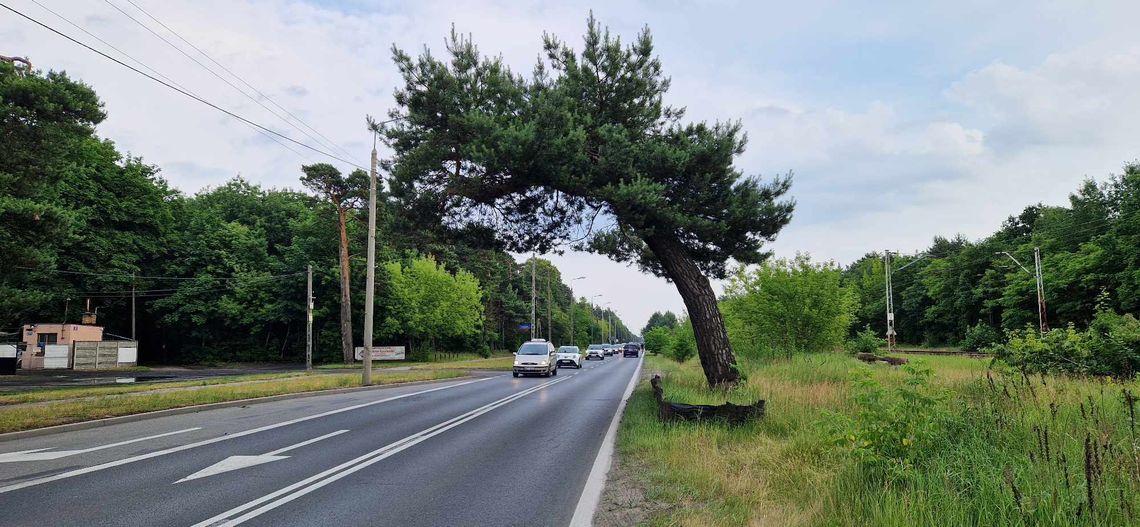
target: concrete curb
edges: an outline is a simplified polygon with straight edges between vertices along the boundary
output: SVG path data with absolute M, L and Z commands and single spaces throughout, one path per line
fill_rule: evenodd
M 309 391 L 235 400 L 222 402 L 188 406 L 79 422 L 5 433 L 0 434 L 0 442 L 41 436 L 55 433 L 82 430 L 138 421 L 153 418 L 255 404 L 307 397 L 348 393 L 371 390 L 455 381 L 473 378 L 472 374 L 453 378 L 383 384 L 368 386 Z

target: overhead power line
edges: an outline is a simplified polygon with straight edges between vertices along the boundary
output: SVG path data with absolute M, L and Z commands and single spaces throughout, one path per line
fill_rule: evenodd
M 145 69 L 174 85 L 188 92 L 194 93 L 184 86 L 165 75 L 136 58 L 91 32 L 68 18 L 46 6 L 37 0 L 30 0 L 36 5 L 113 50 L 117 52 Z M 251 126 L 252 129 L 273 141 L 284 148 L 307 160 L 312 161 L 311 157 L 295 149 L 280 141 L 279 139 L 255 126 Z
M 54 269 L 41 269 L 32 267 L 18 266 L 14 268 L 25 270 L 59 274 L 67 274 L 111 277 L 128 279 L 151 280 L 200 281 L 206 280 L 215 281 L 240 280 L 254 280 L 291 277 L 304 275 L 304 272 L 289 273 L 277 275 L 269 275 L 250 277 L 233 276 L 225 277 L 213 277 L 209 276 L 199 277 L 148 276 L 117 273 L 104 273 Z
M 252 85 L 243 78 L 216 60 L 203 50 L 191 42 L 132 0 L 127 0 L 131 5 L 196 51 L 215 65 L 239 81 L 245 86 L 315 134 L 324 140 L 324 146 L 330 147 L 347 156 L 352 157 L 351 153 L 315 129 L 303 120 L 279 104 L 270 97 Z M 301 133 L 305 132 L 294 125 Z M 292 125 L 289 120 L 281 119 Z
M 203 98 L 143 71 L 85 43 L 1 2 L 0 6 L 17 15 L 99 55 L 115 63 L 151 80 L 227 115 L 304 148 L 354 167 L 366 170 L 366 168 L 332 153 L 326 151 L 296 140 L 290 137 L 219 106 Z
M 193 62 L 206 71 L 281 120 L 298 131 L 309 139 L 323 147 L 327 147 L 318 139 L 279 114 L 251 95 L 215 71 L 157 32 L 149 26 L 128 13 L 110 0 L 103 0 L 109 5 L 136 24 Z M 199 49 L 190 44 L 195 50 Z M 182 37 L 175 32 L 175 36 Z M 214 60 L 206 55 L 207 59 Z M 205 55 L 202 51 L 198 50 L 201 54 Z M 144 14 L 150 15 L 143 10 Z M 232 72 L 229 74 L 236 76 Z M 336 145 L 332 145 L 335 150 Z M 166 26 L 159 22 L 160 25 Z

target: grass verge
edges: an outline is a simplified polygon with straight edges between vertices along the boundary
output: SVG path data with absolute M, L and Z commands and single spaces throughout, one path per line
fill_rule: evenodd
M 287 373 L 253 374 L 246 375 L 222 376 L 184 381 L 132 384 L 118 384 L 90 386 L 34 389 L 27 390 L 0 392 L 0 405 L 31 403 L 98 396 L 122 394 L 168 389 L 248 382 L 261 382 L 303 376 L 306 372 L 291 372 Z
M 320 374 L 283 378 L 274 382 L 265 382 L 234 385 L 220 385 L 126 397 L 113 396 L 75 401 L 59 401 L 37 406 L 0 407 L 0 433 L 31 429 L 103 418 L 197 405 L 263 397 L 292 393 L 308 392 L 360 386 L 360 377 L 356 374 Z M 462 376 L 462 372 L 452 371 L 410 371 L 379 375 L 373 378 L 373 383 L 381 385 L 416 381 L 446 379 Z
M 1014 372 L 988 371 L 989 361 L 957 356 L 910 357 L 934 371 L 924 384 L 900 368 L 864 364 L 839 354 L 801 356 L 763 364 L 744 364 L 748 382 L 729 392 L 709 391 L 696 360 L 681 364 L 659 357 L 647 357 L 645 373 L 663 373 L 666 398 L 680 402 L 717 404 L 768 399 L 768 415 L 759 422 L 737 427 L 718 424 L 660 423 L 647 382 L 637 386 L 620 427 L 618 454 L 644 467 L 646 499 L 665 506 L 646 521 L 647 525 L 826 525 L 830 526 L 1117 525 L 1140 525 L 1140 443 L 1136 435 L 1136 381 L 1122 385 L 1098 378 L 1024 377 Z

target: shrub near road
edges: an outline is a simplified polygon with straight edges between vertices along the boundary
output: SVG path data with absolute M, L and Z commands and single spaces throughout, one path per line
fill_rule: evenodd
M 1019 373 L 988 370 L 988 361 L 958 357 L 930 357 L 909 371 L 882 365 L 867 365 L 840 354 L 817 354 L 766 363 L 745 362 L 748 383 L 728 393 L 706 390 L 697 362 L 678 363 L 658 357 L 647 357 L 646 373 L 663 372 L 666 398 L 696 403 L 750 402 L 761 397 L 768 400 L 768 415 L 760 422 L 743 426 L 657 422 L 653 399 L 646 382 L 639 386 L 631 400 L 622 425 L 618 449 L 624 461 L 643 466 L 647 499 L 664 507 L 646 520 L 649 525 L 928 525 L 951 526 L 1000 525 L 1134 525 L 1140 523 L 1140 464 L 1135 419 L 1137 383 L 1118 384 L 1103 378 L 1025 377 Z

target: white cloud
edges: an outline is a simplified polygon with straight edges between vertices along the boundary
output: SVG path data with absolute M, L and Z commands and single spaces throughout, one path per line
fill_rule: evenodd
M 1140 47 L 1109 51 L 1086 49 L 1049 55 L 1041 64 L 1031 68 L 1021 68 L 997 61 L 971 73 L 949 87 L 946 93 L 950 99 L 968 106 L 993 123 L 994 136 L 1011 150 L 1032 145 L 1098 146 L 1113 139 L 1113 135 L 1128 132 L 1132 127 L 1122 116 L 1140 114 L 1140 90 L 1135 89 L 1140 82 Z
M 847 262 L 872 249 L 922 249 L 935 234 L 981 236 L 993 231 L 1004 217 L 1038 201 L 1060 203 L 1085 175 L 1102 176 L 1138 155 L 1134 125 L 1140 118 L 1140 50 L 1133 35 L 1138 3 L 1027 2 L 999 9 L 988 3 L 920 3 L 883 13 L 826 0 L 769 6 L 725 0 L 703 5 L 618 1 L 594 8 L 599 19 L 628 42 L 645 23 L 653 29 L 665 68 L 674 80 L 669 102 L 688 107 L 691 119 L 741 119 L 751 140 L 739 164 L 744 173 L 771 175 L 795 169 L 796 217 L 774 246 L 780 256 L 806 250 L 818 258 Z M 517 71 L 528 73 L 541 48 L 541 33 L 548 30 L 577 47 L 588 5 L 575 2 L 436 1 L 398 4 L 364 2 L 335 6 L 292 0 L 149 1 L 138 3 L 349 152 L 354 162 L 365 164 L 370 143 L 363 116 L 385 114 L 398 78 L 388 56 L 392 42 L 414 53 L 427 45 L 439 54 L 452 23 L 488 53 L 499 54 Z M 98 130 L 124 149 L 162 167 L 174 185 L 190 193 L 238 174 L 271 187 L 297 186 L 299 165 L 322 158 L 315 154 L 296 155 L 244 125 L 127 71 L 11 15 L 0 20 L 3 54 L 30 55 L 38 67 L 66 71 L 96 87 L 111 117 Z M 301 140 L 311 142 L 105 4 L 73 1 L 53 3 L 51 7 L 208 99 Z M 572 254 L 553 258 L 570 275 L 591 277 L 575 285 L 581 296 L 603 293 L 635 328 L 656 310 L 684 308 L 672 285 L 599 256 Z M 86 37 L 27 0 L 13 0 L 12 6 L 87 41 Z M 144 21 L 126 2 L 112 0 Z

